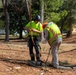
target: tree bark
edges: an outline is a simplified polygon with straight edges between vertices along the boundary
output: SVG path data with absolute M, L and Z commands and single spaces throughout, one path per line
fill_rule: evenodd
M 72 24 L 70 28 L 70 29 L 67 33 L 66 37 L 71 37 L 72 35 Z
M 23 27 L 21 23 L 22 23 L 21 16 L 20 14 L 20 18 L 19 22 L 20 26 L 19 33 L 19 39 L 22 39 L 24 37 L 22 35 Z
M 6 25 L 5 32 L 6 32 L 5 37 L 5 41 L 8 42 L 9 42 L 9 15 L 7 7 L 8 7 L 8 1 L 6 0 L 2 0 L 3 5 L 4 9 L 5 18 L 6 22 L 5 20 Z
M 9 14 L 7 8 L 5 9 L 6 19 L 6 32 L 5 41 L 8 42 L 9 42 Z
M 41 5 L 40 3 L 41 10 L 40 8 L 41 12 L 40 11 L 41 14 L 41 23 L 43 23 L 44 19 L 44 1 L 42 0 L 40 0 Z M 44 39 L 44 35 L 42 31 L 41 38 L 42 41 Z
M 41 23 L 43 23 L 44 19 L 44 2 L 45 1 L 41 0 L 40 1 L 41 5 L 40 3 L 41 7 L 40 5 L 41 9 L 41 13 L 40 11 L 41 15 Z

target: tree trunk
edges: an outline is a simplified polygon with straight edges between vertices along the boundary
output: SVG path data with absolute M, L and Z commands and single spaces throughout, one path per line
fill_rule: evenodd
M 40 1 L 41 5 L 40 3 L 41 10 L 40 14 L 41 12 L 41 23 L 43 23 L 44 19 L 44 2 L 45 1 L 41 0 Z M 41 40 L 45 39 L 44 38 L 43 31 L 41 35 Z
M 41 13 L 40 11 L 41 15 L 41 23 L 43 23 L 44 19 L 44 2 L 45 1 L 41 0 L 40 1 L 41 5 L 40 3 L 41 7 Z
M 9 42 L 9 14 L 7 10 L 8 9 L 5 9 L 6 21 L 6 32 L 5 41 L 8 42 Z
M 5 17 L 6 23 L 6 27 L 5 31 L 6 29 L 5 33 L 6 31 L 5 37 L 5 41 L 8 42 L 9 42 L 9 15 L 7 7 L 8 7 L 8 1 L 6 0 L 2 0 L 2 1 L 4 8 Z
M 67 33 L 67 36 L 65 37 L 71 37 L 72 35 L 72 31 L 70 29 Z
M 19 39 L 22 39 L 23 38 L 22 33 L 22 28 L 20 28 Z
M 59 23 L 59 25 L 61 26 L 60 30 L 62 34 L 63 31 L 63 28 L 64 24 L 63 26 L 63 21 L 62 19 Z
M 20 25 L 19 35 L 19 39 L 22 39 L 24 37 L 22 35 L 23 27 L 24 26 Z
M 21 16 L 20 14 L 19 21 L 19 26 L 20 24 L 19 33 L 19 39 L 22 39 L 23 38 L 22 34 L 23 28 L 21 17 Z
M 72 24 L 72 19 L 70 18 L 69 22 L 69 26 L 70 28 L 67 33 L 66 37 L 71 37 L 72 35 L 72 27 L 73 29 Z

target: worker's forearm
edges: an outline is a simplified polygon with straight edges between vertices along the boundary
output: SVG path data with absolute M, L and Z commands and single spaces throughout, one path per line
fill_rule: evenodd
M 41 34 L 42 32 L 38 30 L 34 29 L 31 29 L 27 27 L 26 27 L 23 29 L 34 32 Z
M 34 29 L 32 29 L 32 31 L 40 34 L 43 33 L 41 31 Z

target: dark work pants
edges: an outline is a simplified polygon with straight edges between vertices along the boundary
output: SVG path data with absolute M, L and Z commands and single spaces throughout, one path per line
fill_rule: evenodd
M 33 48 L 34 46 L 36 53 L 36 59 L 39 60 L 40 60 L 40 55 L 38 47 L 39 43 L 38 38 L 37 40 L 37 36 L 36 38 L 34 35 L 33 40 L 32 42 L 31 36 L 28 37 L 28 42 L 29 52 L 31 59 L 31 60 L 35 60 L 35 58 Z M 33 42 L 34 41 L 34 44 Z

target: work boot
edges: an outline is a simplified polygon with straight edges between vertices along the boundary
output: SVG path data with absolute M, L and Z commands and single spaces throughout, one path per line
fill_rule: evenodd
M 35 57 L 34 54 L 30 54 L 31 60 L 31 61 L 35 61 Z

